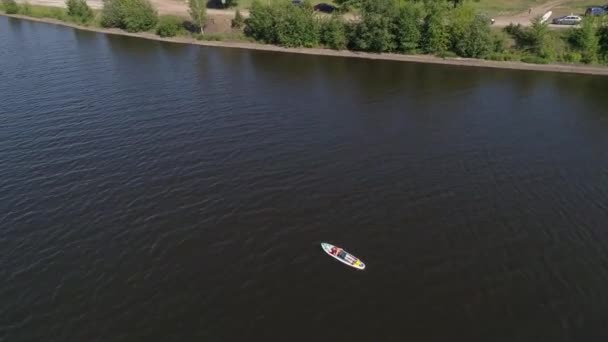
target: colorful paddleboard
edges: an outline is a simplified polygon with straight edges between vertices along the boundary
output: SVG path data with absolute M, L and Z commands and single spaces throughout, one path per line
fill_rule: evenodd
M 327 243 L 321 243 L 323 250 L 329 255 L 339 261 L 347 265 L 357 269 L 361 270 L 365 269 L 365 264 L 359 259 L 353 255 L 347 252 L 341 248 Z

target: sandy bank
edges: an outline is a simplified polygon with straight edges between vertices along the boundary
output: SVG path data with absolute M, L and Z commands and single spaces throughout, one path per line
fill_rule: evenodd
M 116 29 L 107 29 L 95 27 L 87 27 L 48 18 L 34 18 L 21 15 L 8 15 L 0 12 L 2 16 L 71 27 L 77 29 L 108 34 L 127 36 L 159 41 L 194 45 L 278 52 L 339 57 L 408 62 L 490 68 L 520 70 L 540 71 L 570 73 L 608 76 L 608 67 L 579 65 L 557 64 L 549 64 L 545 65 L 516 62 L 489 61 L 485 60 L 461 58 L 443 58 L 425 55 L 407 55 L 387 53 L 378 54 L 374 53 L 346 51 L 340 51 L 318 48 L 285 48 L 272 45 L 244 42 L 214 41 L 199 41 L 195 39 L 183 37 L 163 38 L 151 33 L 131 33 Z

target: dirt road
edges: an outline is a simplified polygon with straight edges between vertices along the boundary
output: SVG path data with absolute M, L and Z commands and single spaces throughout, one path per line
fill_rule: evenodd
M 156 8 L 160 14 L 176 15 L 180 16 L 189 17 L 187 1 L 171 0 L 151 0 L 152 3 Z M 35 5 L 58 7 L 65 7 L 65 0 L 28 0 L 29 3 Z M 235 11 L 230 9 L 225 10 L 213 9 L 208 9 L 207 13 L 209 17 L 221 16 L 234 17 Z M 103 6 L 102 0 L 87 0 L 87 2 L 92 9 L 101 9 Z M 241 14 L 248 15 L 248 11 L 243 10 Z M 17 0 L 17 2 L 24 2 L 27 0 Z
M 507 26 L 512 23 L 518 25 L 516 24 L 521 24 L 523 26 L 527 26 L 531 25 L 531 20 L 537 16 L 541 16 L 548 12 L 553 10 L 561 5 L 567 1 L 564 0 L 554 0 L 532 8 L 531 14 L 527 11 L 514 15 L 508 16 L 504 16 L 494 17 L 495 21 L 494 26 L 501 27 Z M 549 25 L 554 28 L 563 28 L 569 26 L 559 25 L 553 25 Z
M 503 27 L 507 26 L 511 23 L 525 26 L 529 26 L 533 18 L 544 14 L 550 11 L 566 2 L 565 0 L 552 0 L 541 5 L 534 7 L 530 13 L 527 11 L 513 15 L 495 17 L 494 27 Z M 159 14 L 174 15 L 185 17 L 189 17 L 188 10 L 187 0 L 150 0 L 157 9 Z M 222 22 L 232 19 L 235 13 L 235 9 L 228 9 L 224 10 L 218 9 L 208 9 L 207 12 L 209 21 L 207 22 L 213 26 L 215 22 L 219 26 L 225 26 Z M 29 1 L 30 4 L 37 5 L 57 7 L 65 7 L 65 0 L 17 0 L 17 2 L 22 2 Z M 94 9 L 101 9 L 103 6 L 102 0 L 86 0 L 90 7 Z M 240 10 L 245 17 L 249 16 L 249 10 Z M 554 28 L 563 28 L 569 26 L 557 25 L 549 25 Z M 216 32 L 222 32 L 222 29 Z

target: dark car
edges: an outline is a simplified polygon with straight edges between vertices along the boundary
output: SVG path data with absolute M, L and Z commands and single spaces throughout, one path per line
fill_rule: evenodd
M 580 16 L 574 15 L 569 15 L 560 17 L 553 19 L 553 24 L 562 25 L 577 25 L 581 23 L 582 19 Z
M 334 6 L 330 4 L 324 3 L 319 3 L 313 7 L 315 11 L 326 13 L 333 13 L 337 8 Z
M 586 16 L 602 16 L 607 14 L 608 12 L 608 8 L 606 7 L 588 7 L 585 13 Z

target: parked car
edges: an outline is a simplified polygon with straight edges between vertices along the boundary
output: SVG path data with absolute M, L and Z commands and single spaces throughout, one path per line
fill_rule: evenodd
M 337 8 L 334 6 L 330 4 L 324 3 L 319 3 L 313 7 L 315 11 L 317 11 L 325 13 L 333 13 Z
M 587 16 L 602 16 L 608 14 L 608 7 L 602 7 L 596 6 L 587 8 L 585 14 Z
M 574 15 L 569 15 L 560 17 L 553 19 L 553 24 L 560 25 L 577 25 L 581 23 L 582 19 L 580 16 Z

